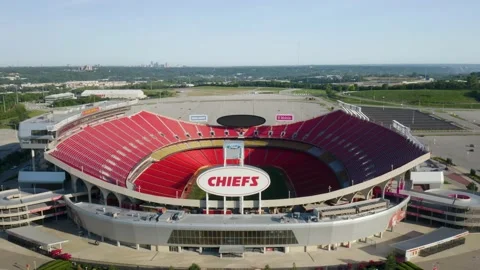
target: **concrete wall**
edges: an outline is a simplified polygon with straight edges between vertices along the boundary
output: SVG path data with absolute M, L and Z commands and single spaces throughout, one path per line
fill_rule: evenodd
M 173 229 L 186 230 L 235 230 L 239 231 L 244 230 L 292 230 L 297 238 L 298 244 L 292 246 L 313 246 L 331 244 L 352 241 L 369 237 L 384 231 L 388 228 L 393 215 L 406 206 L 410 198 L 406 199 L 399 204 L 384 211 L 371 215 L 343 220 L 341 217 L 334 221 L 326 222 L 298 223 L 280 224 L 282 223 L 260 224 L 236 224 L 232 226 L 228 224 L 219 224 L 215 223 L 209 224 L 199 224 L 155 222 L 149 222 L 115 219 L 111 217 L 94 213 L 83 208 L 66 198 L 67 205 L 74 221 L 82 227 L 92 233 L 117 241 L 135 244 L 141 244 L 165 246 Z M 99 209 L 103 206 L 99 205 Z

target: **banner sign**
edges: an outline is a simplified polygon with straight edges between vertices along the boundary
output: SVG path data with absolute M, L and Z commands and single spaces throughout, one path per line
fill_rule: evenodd
M 189 121 L 192 122 L 208 122 L 208 115 L 189 115 Z
M 294 115 L 292 114 L 277 114 L 276 117 L 276 121 L 294 121 Z

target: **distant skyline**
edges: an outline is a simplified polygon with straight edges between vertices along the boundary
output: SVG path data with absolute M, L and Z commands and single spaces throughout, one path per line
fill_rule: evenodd
M 475 11 L 480 10 L 480 0 L 406 0 L 402 1 L 368 0 L 363 1 L 345 0 L 287 1 L 281 0 L 205 1 L 95 0 L 17 0 L 19 1 L 0 1 L 0 66 L 27 66 L 104 65 L 136 65 L 147 64 L 152 61 L 172 65 L 204 66 L 316 65 L 419 64 L 480 64 L 480 33 L 478 29 L 480 18 Z

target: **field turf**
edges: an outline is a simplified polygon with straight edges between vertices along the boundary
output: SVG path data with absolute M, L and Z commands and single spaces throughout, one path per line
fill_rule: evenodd
M 261 168 L 269 174 L 271 180 L 271 184 L 266 190 L 262 192 L 262 200 L 288 198 L 288 192 L 289 188 L 288 179 L 286 175 L 280 169 L 273 167 L 263 167 Z M 192 189 L 187 198 L 201 200 L 205 198 L 205 192 L 198 187 L 195 182 L 192 186 Z M 258 193 L 244 198 L 246 200 L 258 200 Z M 209 199 L 214 200 L 223 200 L 223 197 L 213 195 L 209 195 Z M 227 200 L 238 200 L 238 198 L 232 198 L 228 197 Z

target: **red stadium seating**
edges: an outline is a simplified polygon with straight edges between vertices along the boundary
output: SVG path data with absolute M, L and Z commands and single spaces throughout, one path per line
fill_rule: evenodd
M 245 163 L 256 166 L 276 166 L 282 168 L 291 179 L 298 196 L 308 195 L 317 192 L 323 192 L 330 186 L 332 190 L 350 185 L 352 180 L 356 183 L 366 181 L 400 166 L 426 153 L 399 134 L 385 127 L 349 115 L 342 111 L 336 111 L 305 121 L 283 125 L 251 127 L 244 132 L 244 138 L 281 139 L 299 141 L 326 150 L 342 163 L 348 175 L 348 181 L 337 183 L 335 175 L 328 166 L 309 154 L 287 150 L 271 148 L 266 149 L 258 148 L 245 149 Z M 59 141 L 57 145 L 49 154 L 72 167 L 101 180 L 124 187 L 131 171 L 155 151 L 178 142 L 193 140 L 219 138 L 238 138 L 239 134 L 236 129 L 190 123 L 142 111 L 134 115 L 92 124 Z M 223 150 L 210 148 L 175 153 L 153 164 L 138 176 L 134 183 L 142 192 L 171 197 L 180 196 L 188 179 L 201 167 L 223 164 Z M 239 163 L 230 160 L 229 165 Z
M 328 191 L 328 185 L 333 189 L 338 189 L 339 185 L 333 172 L 329 167 L 318 159 L 306 153 L 292 150 L 269 148 L 245 148 L 247 155 L 245 160 L 245 164 L 259 167 L 270 166 L 278 167 L 284 170 L 291 182 L 297 196 L 303 196 L 312 195 Z M 223 150 L 219 149 L 209 148 L 207 149 L 198 149 L 177 153 L 153 164 L 138 177 L 134 184 L 143 193 L 171 197 L 180 197 L 187 183 L 197 170 L 202 167 L 223 165 L 223 158 L 220 158 L 215 161 L 214 156 Z M 230 160 L 227 165 L 238 165 L 238 161 Z M 316 168 L 312 172 L 311 168 Z

